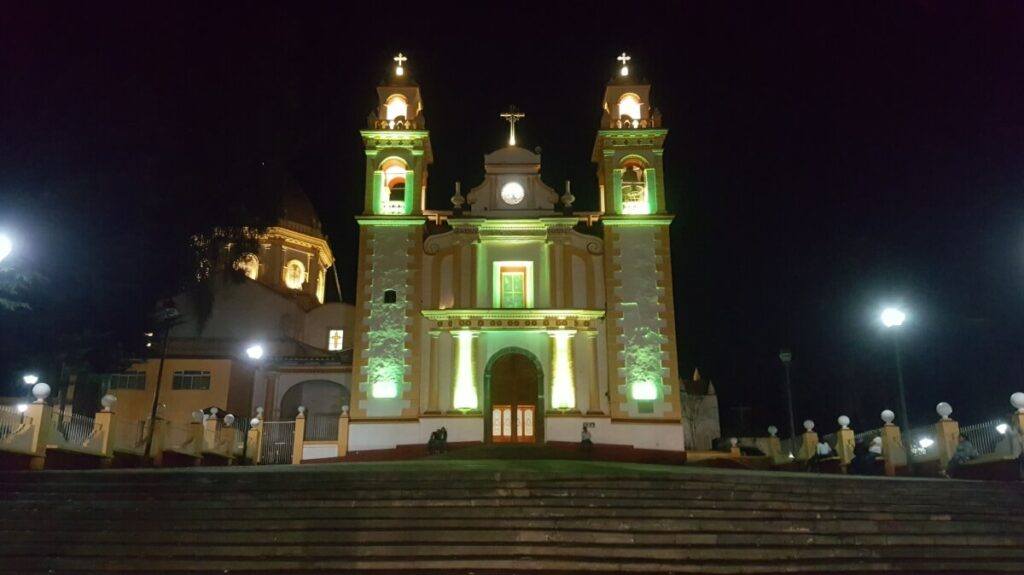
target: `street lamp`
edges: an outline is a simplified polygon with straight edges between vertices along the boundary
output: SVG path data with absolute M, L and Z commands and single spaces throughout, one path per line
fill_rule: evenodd
M 790 456 L 795 452 L 795 423 L 791 387 L 790 366 L 792 358 L 792 354 L 790 350 L 786 349 L 782 349 L 779 353 L 779 358 L 783 364 L 785 369 L 785 387 L 787 402 L 790 439 Z
M 882 323 L 892 334 L 891 338 L 897 373 L 897 381 L 901 416 L 900 425 L 905 444 L 909 446 L 910 439 L 910 428 L 902 366 L 902 358 L 898 335 L 900 330 L 906 319 L 906 313 L 897 307 L 885 307 L 879 316 Z M 913 471 L 913 462 L 911 449 L 907 448 L 906 453 L 908 467 Z
M 246 348 L 246 354 L 250 359 L 255 360 L 259 360 L 263 357 L 265 352 L 263 346 L 259 344 L 252 344 Z
M 7 235 L 0 233 L 0 262 L 2 262 L 10 255 L 13 250 L 13 241 Z
M 39 377 L 34 374 L 25 374 L 22 378 L 24 385 L 34 385 L 39 382 Z

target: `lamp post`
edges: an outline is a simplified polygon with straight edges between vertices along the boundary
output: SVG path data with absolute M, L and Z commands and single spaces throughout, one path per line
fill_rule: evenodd
M 167 352 L 169 334 L 180 313 L 172 300 L 168 299 L 163 304 L 161 308 L 154 316 L 162 335 L 161 354 L 153 399 L 150 414 L 150 422 L 144 453 L 144 458 L 150 458 L 156 421 L 162 378 Z
M 790 438 L 790 455 L 793 455 L 795 448 L 795 422 L 791 386 L 790 366 L 792 358 L 792 352 L 788 349 L 782 349 L 779 353 L 779 360 L 783 363 L 785 370 L 785 387 L 787 403 L 788 418 Z
M 908 412 L 902 365 L 902 356 L 898 336 L 901 328 L 906 319 L 906 313 L 895 307 L 887 307 L 880 313 L 880 319 L 884 327 L 891 332 L 891 338 L 897 374 L 898 396 L 901 414 L 900 425 L 906 452 L 908 468 L 913 472 L 913 458 L 909 443 L 913 440 L 910 436 L 909 411 Z

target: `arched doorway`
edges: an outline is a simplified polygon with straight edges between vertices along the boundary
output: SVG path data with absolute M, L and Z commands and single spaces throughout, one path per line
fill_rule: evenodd
M 492 356 L 485 369 L 485 440 L 494 443 L 534 443 L 543 441 L 543 372 L 540 363 L 532 353 L 522 348 L 505 348 Z
M 341 407 L 349 404 L 350 393 L 347 387 L 339 383 L 326 380 L 308 380 L 297 384 L 288 389 L 282 397 L 280 405 L 280 417 L 284 420 L 293 420 L 296 416 L 300 405 L 305 407 L 307 415 L 329 415 L 336 416 L 341 413 Z

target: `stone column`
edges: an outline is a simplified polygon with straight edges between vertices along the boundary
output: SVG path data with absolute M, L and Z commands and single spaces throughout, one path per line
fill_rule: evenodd
M 438 373 L 438 361 L 439 355 L 438 350 L 440 331 L 433 330 L 428 332 L 429 338 L 429 363 L 428 386 L 428 396 L 427 400 L 426 413 L 439 413 L 439 396 Z
M 29 452 L 31 456 L 29 468 L 33 470 L 41 470 L 45 468 L 46 448 L 52 413 L 52 408 L 43 401 L 39 400 L 28 405 L 24 414 L 24 418 L 30 418 L 32 423 L 32 439 L 29 445 Z
M 886 422 L 882 429 L 882 454 L 885 460 L 885 467 L 886 475 L 893 476 L 896 474 L 896 469 L 906 465 L 906 454 L 903 444 L 899 427 L 893 423 Z
M 949 417 L 953 410 L 948 403 L 943 402 L 938 404 L 936 409 L 941 418 L 935 425 L 937 450 L 938 452 L 941 469 L 946 469 L 958 445 L 960 435 L 958 422 Z
M 303 447 L 305 427 L 306 422 L 304 413 L 305 409 L 302 405 L 298 407 L 299 412 L 296 417 L 295 421 L 293 442 L 292 459 L 292 464 L 300 464 L 303 456 Z
M 95 414 L 94 419 L 94 437 L 93 441 L 98 442 L 100 449 L 100 455 L 104 458 L 109 458 L 113 457 L 114 451 L 114 412 L 106 409 Z M 107 460 L 104 465 L 110 464 Z
M 588 379 L 589 403 L 587 415 L 600 415 L 604 413 L 601 402 L 598 362 L 597 343 L 598 335 L 598 331 L 589 331 L 584 334 L 584 339 L 587 351 Z
M 575 330 L 559 330 L 555 331 L 549 331 L 551 351 L 551 382 L 550 395 L 552 408 L 562 410 L 574 410 L 576 406 L 572 337 L 576 334 Z
M 258 418 L 254 418 L 251 427 L 247 433 L 245 453 L 250 461 L 254 464 L 259 464 L 261 456 L 262 432 L 262 422 Z

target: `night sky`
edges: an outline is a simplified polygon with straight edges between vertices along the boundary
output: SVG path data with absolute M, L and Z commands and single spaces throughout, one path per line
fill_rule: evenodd
M 902 335 L 911 411 L 917 421 L 932 421 L 936 401 L 950 401 L 962 422 L 972 423 L 1007 413 L 1009 394 L 1024 388 L 1024 6 L 1017 2 L 916 2 L 866 3 L 574 3 L 574 9 L 519 3 L 456 11 L 428 1 L 382 12 L 347 2 L 305 11 L 216 3 L 188 4 L 34 3 L 6 6 L 0 15 L 0 226 L 19 242 L 15 265 L 45 277 L 29 295 L 34 311 L 0 314 L 0 380 L 8 385 L 63 333 L 110 332 L 129 349 L 137 346 L 153 301 L 177 291 L 187 276 L 187 237 L 214 224 L 232 224 L 263 213 L 272 194 L 262 176 L 274 167 L 285 170 L 303 187 L 320 213 L 338 260 L 345 301 L 354 301 L 357 229 L 352 217 L 362 206 L 364 160 L 359 135 L 395 52 L 405 52 L 409 73 L 420 84 L 435 155 L 429 182 L 429 205 L 446 209 L 456 179 L 471 188 L 483 177 L 482 155 L 504 144 L 507 126 L 496 115 L 512 103 L 528 114 L 518 129 L 521 146 L 543 148 L 543 179 L 558 190 L 571 178 L 579 210 L 597 207 L 596 176 L 590 156 L 600 116 L 600 97 L 623 49 L 633 55 L 633 70 L 652 84 L 652 99 L 670 131 L 665 149 L 667 207 L 678 216 L 672 230 L 680 361 L 688 374 L 695 365 L 718 386 L 727 434 L 783 423 L 779 347 L 791 347 L 798 422 L 810 416 L 828 431 L 839 413 L 849 413 L 856 428 L 876 427 L 880 409 L 895 406 L 892 347 L 875 319 L 883 303 L 902 302 L 911 315 Z

